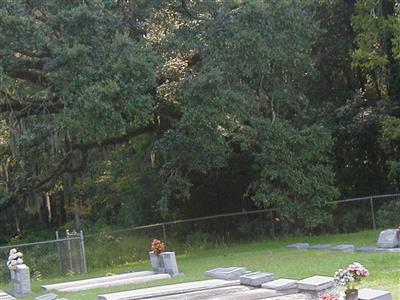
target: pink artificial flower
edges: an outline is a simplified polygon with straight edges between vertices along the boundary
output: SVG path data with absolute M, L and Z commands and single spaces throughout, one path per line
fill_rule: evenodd
M 336 296 L 329 294 L 325 294 L 321 296 L 320 300 L 339 300 Z

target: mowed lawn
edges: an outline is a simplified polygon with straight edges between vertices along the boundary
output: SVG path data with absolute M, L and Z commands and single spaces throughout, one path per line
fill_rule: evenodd
M 345 267 L 353 261 L 358 261 L 365 265 L 370 271 L 371 276 L 359 286 L 390 290 L 394 299 L 400 299 L 400 253 L 342 253 L 311 250 L 307 251 L 287 250 L 286 245 L 295 242 L 309 242 L 310 244 L 329 243 L 333 245 L 341 243 L 350 243 L 358 246 L 375 244 L 379 231 L 368 231 L 359 233 L 342 235 L 330 235 L 315 237 L 284 238 L 278 240 L 253 243 L 237 244 L 213 249 L 203 250 L 195 249 L 187 253 L 177 253 L 179 268 L 185 275 L 176 278 L 138 286 L 129 285 L 116 288 L 100 289 L 76 293 L 56 293 L 71 300 L 93 300 L 100 294 L 182 282 L 207 279 L 203 274 L 206 270 L 218 267 L 243 266 L 252 271 L 264 271 L 274 273 L 276 278 L 281 277 L 299 279 L 314 275 L 321 275 L 332 276 L 336 269 Z M 47 279 L 40 281 L 33 282 L 34 295 L 23 299 L 32 299 L 36 296 L 44 294 L 39 285 L 78 279 L 101 276 L 111 273 L 118 274 L 133 270 L 137 271 L 150 270 L 150 263 L 146 261 L 102 270 L 94 270 L 87 274 L 81 276 Z M 9 287 L 2 282 L 1 289 L 6 289 Z

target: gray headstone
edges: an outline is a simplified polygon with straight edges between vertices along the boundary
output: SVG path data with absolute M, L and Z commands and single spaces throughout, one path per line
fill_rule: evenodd
M 152 267 L 152 271 L 155 273 L 164 273 L 164 270 L 161 269 L 159 258 L 159 255 L 154 254 L 151 250 L 149 253 L 150 260 Z
M 241 276 L 240 277 L 240 284 L 245 285 L 256 287 L 259 287 L 263 284 L 274 280 L 274 274 L 270 273 L 258 272 L 253 272 L 251 273 L 245 274 Z
M 400 246 L 399 238 L 396 229 L 388 229 L 381 232 L 378 239 L 377 246 L 379 248 L 395 248 Z
M 205 275 L 208 276 L 219 279 L 228 280 L 238 280 L 241 276 L 247 272 L 245 268 L 241 267 L 229 267 L 227 268 L 218 268 L 209 270 L 205 272 Z
M 11 289 L 10 294 L 14 296 L 15 297 L 23 297 L 28 295 L 31 294 L 31 290 L 30 275 L 29 269 L 25 264 L 21 264 L 16 266 L 16 271 L 12 270 L 11 273 Z
M 372 253 L 376 252 L 378 248 L 375 246 L 364 246 L 357 248 L 357 250 L 355 251 L 359 252 Z
M 270 289 L 275 290 L 281 291 L 288 290 L 297 289 L 297 280 L 287 279 L 285 279 L 281 278 L 283 279 L 279 279 L 266 283 L 262 284 L 262 288 Z
M 164 270 L 164 272 L 174 277 L 175 276 L 179 275 L 179 272 L 175 254 L 174 252 L 164 252 L 160 254 L 159 257 L 160 264 Z
M 53 300 L 57 299 L 57 295 L 53 293 L 49 293 L 51 294 L 48 294 L 36 297 L 35 300 Z
M 332 247 L 328 250 L 333 251 L 338 251 L 348 253 L 353 253 L 355 249 L 354 245 L 348 244 L 341 244 L 334 247 Z
M 308 243 L 294 243 L 296 244 L 291 244 L 286 247 L 289 249 L 304 250 L 308 250 L 309 246 L 310 247 Z
M 324 276 L 311 276 L 313 277 L 306 278 L 302 280 L 298 281 L 298 289 L 302 291 L 323 291 L 329 289 L 333 286 L 333 278 Z
M 364 288 L 365 289 L 360 289 L 358 292 L 358 299 L 361 300 L 392 300 L 392 297 L 390 292 L 381 290 L 372 289 Z
M 308 248 L 311 250 L 327 250 L 331 248 L 331 244 L 316 244 L 318 245 L 313 245 Z

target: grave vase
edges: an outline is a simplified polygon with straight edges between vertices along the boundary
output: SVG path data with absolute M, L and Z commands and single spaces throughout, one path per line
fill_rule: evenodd
M 345 300 L 358 300 L 358 290 L 356 289 L 347 289 L 345 292 Z

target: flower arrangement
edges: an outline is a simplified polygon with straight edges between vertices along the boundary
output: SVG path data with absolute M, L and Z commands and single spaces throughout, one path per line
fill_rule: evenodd
M 166 251 L 166 247 L 165 243 L 164 243 L 157 239 L 155 239 L 152 241 L 151 248 L 152 252 L 156 255 L 160 255 L 159 254 Z
M 335 295 L 329 294 L 325 294 L 321 296 L 320 299 L 321 300 L 339 300 Z
M 19 253 L 16 249 L 11 249 L 9 255 L 7 263 L 7 268 L 8 266 L 9 270 L 16 270 L 17 265 L 19 265 L 23 264 L 23 258 L 22 260 L 23 255 L 20 251 Z
M 363 278 L 369 276 L 369 271 L 361 264 L 357 262 L 353 262 L 353 263 L 349 265 L 346 269 L 340 269 L 335 272 L 334 278 L 334 282 L 336 286 L 341 287 L 339 286 L 346 287 L 345 293 L 346 295 L 346 299 L 357 299 L 358 290 L 355 287 L 358 282 Z

